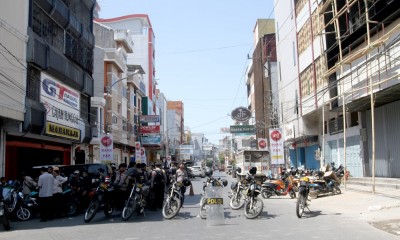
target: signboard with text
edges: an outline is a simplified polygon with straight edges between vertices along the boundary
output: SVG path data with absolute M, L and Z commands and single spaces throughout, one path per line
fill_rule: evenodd
M 241 133 L 254 134 L 255 132 L 255 126 L 253 125 L 231 125 L 230 128 L 230 132 L 233 133 Z
M 160 133 L 160 125 L 151 125 L 149 126 L 140 126 L 140 132 L 141 134 L 145 134 Z
M 112 135 L 102 135 L 101 139 L 100 140 L 100 160 L 103 161 L 113 161 L 113 139 Z
M 160 116 L 158 115 L 140 115 L 140 122 L 143 123 L 158 122 L 160 122 Z
M 44 105 L 47 111 L 47 121 L 48 121 L 66 126 L 77 129 L 79 129 L 80 107 L 80 93 L 77 91 L 69 87 L 52 77 L 42 72 L 41 75 L 41 89 L 40 100 Z
M 283 142 L 282 129 L 278 128 L 271 128 L 269 130 L 270 150 L 271 164 L 284 164 L 284 146 Z

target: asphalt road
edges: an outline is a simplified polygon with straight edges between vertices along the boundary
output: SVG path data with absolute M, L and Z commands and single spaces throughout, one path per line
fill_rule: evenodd
M 381 239 L 390 240 L 399 238 L 391 234 L 375 228 L 360 218 L 342 213 L 335 208 L 330 208 L 327 198 L 321 205 L 317 199 L 311 201 L 310 212 L 303 219 L 298 219 L 295 213 L 295 205 L 296 201 L 288 196 L 276 197 L 264 200 L 264 209 L 260 217 L 253 220 L 245 219 L 243 209 L 233 210 L 229 209 L 229 198 L 227 197 L 232 178 L 222 173 L 217 172 L 213 175 L 228 179 L 228 185 L 224 190 L 224 224 L 217 226 L 209 226 L 206 221 L 198 216 L 199 210 L 199 202 L 202 191 L 202 184 L 205 179 L 197 178 L 192 181 L 194 189 L 194 196 L 189 196 L 189 188 L 186 197 L 184 207 L 174 219 L 168 220 L 163 219 L 161 211 L 152 212 L 147 210 L 145 216 L 134 215 L 129 221 L 125 222 L 121 220 L 119 211 L 114 213 L 112 217 L 106 218 L 102 212 L 98 213 L 90 223 L 84 223 L 82 215 L 69 218 L 58 219 L 46 222 L 39 222 L 39 218 L 24 222 L 12 222 L 12 230 L 7 232 L 0 228 L 0 239 L 14 240 L 23 239 L 35 240 L 74 239 L 122 240 L 145 239 L 172 239 L 176 240 L 183 239 L 266 239 L 270 238 L 279 239 L 322 239 L 326 240 L 333 239 L 360 239 L 364 240 Z M 332 196 L 332 201 L 336 200 Z

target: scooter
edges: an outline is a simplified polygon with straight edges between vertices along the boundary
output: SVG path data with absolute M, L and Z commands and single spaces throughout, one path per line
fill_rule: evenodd
M 316 198 L 321 195 L 330 194 L 340 194 L 341 192 L 339 185 L 340 187 L 340 179 L 338 179 L 335 172 L 333 171 L 329 171 L 324 174 L 322 182 L 321 180 L 319 180 L 315 181 L 310 184 L 310 191 L 309 195 L 312 197 Z
M 293 186 L 293 176 L 289 175 L 286 179 L 281 179 L 271 180 L 267 181 L 262 184 L 262 189 L 261 194 L 264 199 L 267 199 L 274 195 L 279 196 L 284 196 L 288 195 L 288 193 L 291 198 L 296 198 L 296 194 L 294 189 Z

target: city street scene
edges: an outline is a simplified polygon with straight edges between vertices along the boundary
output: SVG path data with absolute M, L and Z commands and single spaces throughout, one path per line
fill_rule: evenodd
M 398 0 L 257 0 L 251 1 L 205 0 L 201 1 L 113 0 L 2 0 L 0 6 L 0 240 L 114 239 L 119 240 L 148 239 L 359 239 L 400 239 L 400 113 L 400 14 Z

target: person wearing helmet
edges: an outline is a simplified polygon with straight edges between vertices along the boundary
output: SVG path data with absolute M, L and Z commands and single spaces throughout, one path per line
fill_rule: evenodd
M 180 189 L 182 197 L 181 206 L 183 209 L 183 205 L 185 197 L 186 187 L 183 183 L 183 181 L 188 179 L 188 175 L 186 169 L 185 171 L 185 166 L 182 162 L 182 164 L 180 164 L 179 168 L 176 172 L 176 181 L 181 185 Z

